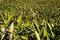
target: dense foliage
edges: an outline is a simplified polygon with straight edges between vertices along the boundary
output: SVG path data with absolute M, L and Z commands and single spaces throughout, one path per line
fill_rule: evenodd
M 60 40 L 60 1 L 58 0 L 0 0 L 0 36 L 2 39 L 3 40 L 9 40 L 10 37 L 8 36 L 12 33 L 12 39 L 15 40 Z M 9 28 L 12 23 L 13 23 L 13 26 L 11 26 L 15 28 L 12 29 L 12 27 L 10 31 L 13 30 L 13 32 L 10 33 L 8 29 L 9 29 Z M 3 39 L 2 35 L 5 35 Z M 3 29 L 1 31 L 1 28 L 5 28 Z

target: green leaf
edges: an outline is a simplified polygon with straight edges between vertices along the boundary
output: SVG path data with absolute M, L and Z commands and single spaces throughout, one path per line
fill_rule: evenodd
M 47 36 L 47 40 L 50 40 L 49 36 Z
M 36 20 L 33 20 L 33 22 L 35 25 L 39 33 L 40 33 L 40 29 L 39 28 L 40 26 Z
M 42 28 L 40 32 L 40 36 L 44 35 L 43 34 L 44 29 Z
M 4 24 L 5 22 L 4 27 L 8 26 L 6 25 L 10 23 L 9 22 L 13 19 L 13 15 L 9 15 L 9 17 L 7 21 L 5 19 Z
M 35 32 L 37 39 L 37 40 L 41 40 L 38 32 L 36 30 Z
M 47 38 L 48 34 L 48 33 L 45 27 L 44 28 L 44 36 L 46 36 Z
M 39 26 L 40 28 L 40 26 L 36 20 L 33 20 L 33 21 L 38 29 Z
M 49 28 L 53 38 L 54 38 L 55 35 L 52 30 L 52 25 L 47 22 Z

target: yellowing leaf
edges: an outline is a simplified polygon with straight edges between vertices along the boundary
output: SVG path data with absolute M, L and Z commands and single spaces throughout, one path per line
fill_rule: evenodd
M 48 33 L 45 27 L 44 28 L 44 36 L 46 36 L 47 38 L 48 34 Z
M 22 27 L 26 27 L 30 26 L 30 22 L 28 20 L 26 23 L 22 24 Z
M 19 24 L 22 20 L 22 16 L 18 16 L 20 17 L 17 19 L 17 21 Z
M 28 40 L 27 36 L 25 35 L 20 36 L 23 38 L 21 39 Z

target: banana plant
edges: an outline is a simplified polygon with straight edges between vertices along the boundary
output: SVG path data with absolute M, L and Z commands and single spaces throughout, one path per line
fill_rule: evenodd
M 53 28 L 51 24 L 47 22 L 47 24 L 50 30 L 52 37 L 53 39 L 55 35 L 53 32 L 52 29 Z
M 11 33 L 10 35 L 10 39 L 13 40 L 11 39 L 13 30 L 14 28 L 14 24 L 12 20 L 12 23 L 10 22 L 7 27 L 4 31 L 2 35 L 1 40 L 3 40 L 3 39 L 6 34 L 6 33 L 10 32 L 8 33 Z M 8 31 L 9 32 L 7 32 L 7 31 Z
M 35 20 L 33 20 L 33 24 L 34 24 L 36 30 L 35 31 L 35 35 L 36 33 L 37 40 L 41 40 L 40 37 L 40 31 L 39 27 L 40 27 L 37 21 Z
M 6 20 L 8 21 L 4 20 L 4 25 L 2 26 L 6 28 L 5 29 L 1 38 L 1 40 L 3 40 L 3 39 L 7 32 L 9 27 L 10 27 L 10 25 L 14 16 L 12 15 L 8 15 L 9 18 Z M 12 29 L 12 26 L 11 27 Z M 11 30 L 10 29 L 10 31 L 11 31 Z
M 45 21 L 45 23 L 44 23 L 43 27 L 40 26 L 38 22 L 36 22 L 36 20 L 33 21 L 35 26 L 36 25 L 36 29 L 37 29 L 39 36 L 39 38 L 42 36 L 42 38 L 41 39 L 44 40 L 44 37 L 46 37 L 46 40 L 50 40 L 50 37 L 54 38 L 55 36 L 54 32 L 52 31 L 52 24 L 51 24 Z M 51 34 L 47 31 L 50 30 Z M 39 27 L 40 27 L 40 28 Z M 41 28 L 41 29 L 40 28 Z M 48 29 L 49 28 L 49 29 Z M 42 35 L 43 35 L 43 36 Z

